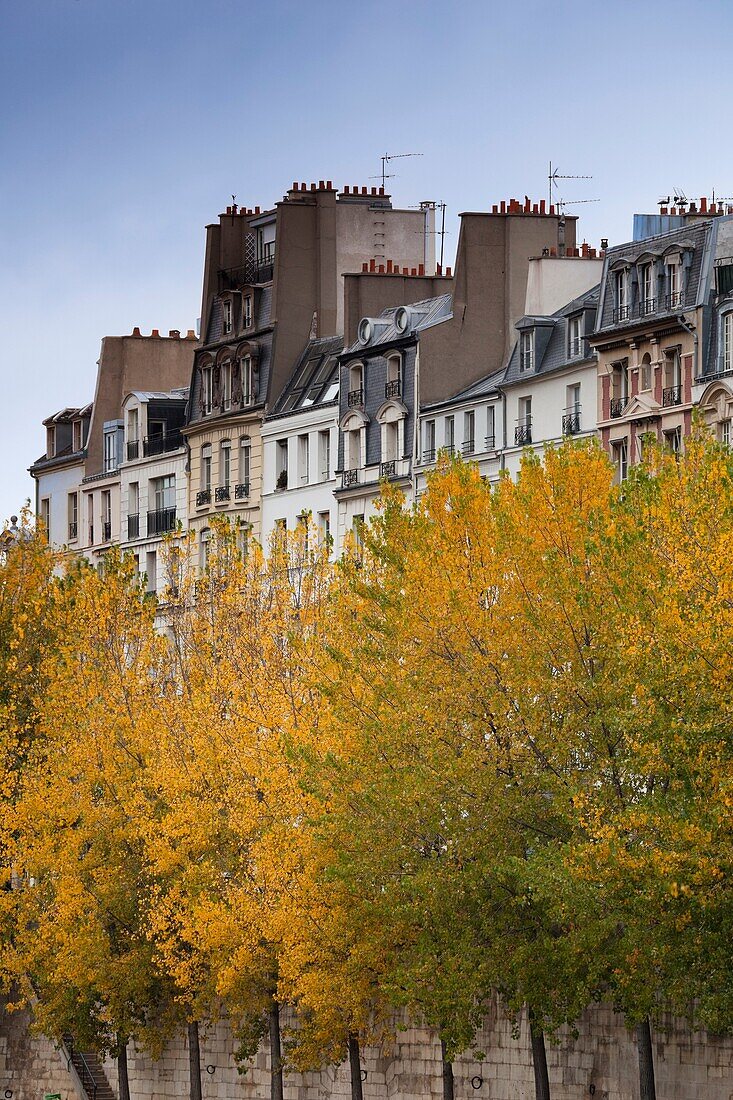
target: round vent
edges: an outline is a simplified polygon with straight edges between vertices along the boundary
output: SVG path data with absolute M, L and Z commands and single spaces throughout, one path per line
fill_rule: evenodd
M 358 331 L 358 339 L 361 344 L 364 345 L 368 344 L 373 334 L 373 322 L 368 318 L 364 318 L 359 322 Z
M 401 333 L 407 332 L 410 324 L 410 315 L 408 309 L 402 305 L 396 310 L 394 321 L 396 329 Z

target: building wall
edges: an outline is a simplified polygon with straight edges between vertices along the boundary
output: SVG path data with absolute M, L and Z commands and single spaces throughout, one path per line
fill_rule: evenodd
M 603 260 L 589 257 L 551 257 L 541 256 L 530 258 L 528 269 L 524 313 L 529 316 L 548 316 L 561 308 L 599 283 L 603 266 Z
M 332 538 L 336 538 L 336 504 L 333 493 L 336 485 L 335 472 L 338 450 L 338 408 L 335 404 L 312 412 L 301 412 L 291 416 L 283 416 L 264 423 L 262 430 L 263 468 L 262 518 L 261 528 L 263 541 L 266 545 L 277 521 L 285 519 L 288 529 L 293 529 L 303 512 L 310 512 L 314 523 L 318 524 L 320 514 L 328 512 Z M 276 489 L 278 441 L 288 439 L 288 487 L 284 490 Z M 300 480 L 298 458 L 299 436 L 309 436 L 309 480 L 305 483 Z M 321 476 L 319 448 L 319 435 L 321 431 L 330 431 L 330 467 L 326 479 Z
M 506 389 L 506 416 L 507 434 L 504 464 L 512 477 L 516 477 L 520 466 L 524 447 L 514 445 L 514 429 L 520 417 L 520 402 L 523 397 L 532 396 L 532 437 L 533 449 L 541 454 L 546 444 L 562 442 L 562 415 L 568 405 L 567 387 L 580 383 L 580 432 L 575 438 L 595 435 L 597 374 L 595 363 L 588 363 L 583 366 L 553 373 L 544 378 L 536 376 Z
M 188 429 L 187 437 L 190 449 L 188 484 L 188 525 L 197 533 L 209 526 L 211 517 L 217 514 L 224 514 L 232 518 L 237 517 L 243 522 L 251 525 L 252 536 L 259 540 L 262 534 L 261 515 L 262 469 L 261 420 L 259 416 L 246 419 L 240 417 L 198 423 Z M 238 501 L 233 498 L 228 502 L 215 502 L 215 489 L 219 484 L 220 447 L 222 440 L 229 439 L 232 444 L 232 463 L 231 478 L 232 486 L 239 481 L 240 440 L 243 435 L 250 438 L 250 494 L 246 500 Z M 197 507 L 196 499 L 201 487 L 201 449 L 207 443 L 212 445 L 211 504 Z
M 577 1038 L 564 1028 L 556 1045 L 547 1044 L 548 1073 L 552 1095 L 560 1100 L 638 1100 L 638 1056 L 634 1036 L 626 1030 L 622 1018 L 605 1005 L 590 1007 L 579 1020 Z M 665 1100 L 730 1100 L 733 1040 L 692 1031 L 681 1021 L 665 1016 L 653 1037 L 657 1095 Z M 474 1046 L 486 1055 L 480 1060 L 467 1053 L 453 1063 L 456 1100 L 515 1100 L 535 1094 L 527 1020 L 521 1019 L 518 1038 L 499 1009 L 492 1005 Z M 440 1049 L 436 1036 L 422 1028 L 404 1026 L 389 1049 L 365 1048 L 362 1059 L 366 1077 L 362 1088 L 366 1100 L 443 1100 Z M 44 1091 L 59 1092 L 64 1100 L 75 1098 L 63 1060 L 47 1040 L 29 1038 L 27 1016 L 15 1013 L 0 1020 L 0 1094 L 10 1088 L 14 1100 L 38 1100 Z M 202 1100 L 259 1100 L 269 1094 L 269 1057 L 265 1044 L 242 1076 L 237 1071 L 233 1056 L 235 1043 L 225 1025 L 217 1025 L 201 1037 Z M 158 1063 L 132 1049 L 129 1056 L 130 1091 L 134 1100 L 167 1100 L 188 1095 L 188 1053 L 183 1038 L 169 1044 Z M 285 1100 L 350 1100 L 350 1081 L 347 1063 L 305 1075 L 288 1074 L 285 1079 Z M 117 1089 L 116 1066 L 105 1067 L 110 1084 Z
M 63 546 L 71 543 L 73 547 L 78 544 L 78 538 L 70 541 L 69 534 L 68 511 L 68 494 L 75 491 L 79 494 L 78 503 L 80 518 L 82 504 L 81 500 L 80 483 L 83 472 L 83 466 L 80 462 L 74 465 L 46 471 L 38 476 L 36 497 L 38 514 L 41 515 L 41 501 L 45 499 L 49 500 L 49 529 L 47 533 L 50 543 L 55 546 Z

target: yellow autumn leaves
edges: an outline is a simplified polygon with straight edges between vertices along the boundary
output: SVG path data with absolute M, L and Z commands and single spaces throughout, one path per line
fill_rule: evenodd
M 385 488 L 379 518 L 337 566 L 305 526 L 241 557 L 235 533 L 222 524 L 215 531 L 207 571 L 197 576 L 187 536 L 168 547 L 169 590 L 156 609 L 129 561 L 112 552 L 102 573 L 76 566 L 54 580 L 54 559 L 38 539 L 19 544 L 3 568 L 0 614 L 3 672 L 3 862 L 8 885 L 3 905 L 4 973 L 27 999 L 37 993 L 39 1025 L 54 1035 L 70 1030 L 103 1051 L 135 1038 L 156 1050 L 184 1021 L 227 1015 L 248 1056 L 287 1005 L 286 1059 L 300 1067 L 343 1058 L 350 1034 L 372 1041 L 387 1036 L 399 1011 L 421 1017 L 438 1030 L 450 1057 L 471 1044 L 483 1007 L 498 991 L 511 1012 L 529 1005 L 538 1029 L 551 1031 L 598 997 L 611 998 L 635 1023 L 667 1004 L 721 1030 L 733 1027 L 731 874 L 733 566 L 733 465 L 728 451 L 695 436 L 680 462 L 656 450 L 620 491 L 601 449 L 568 445 L 526 462 L 516 483 L 484 484 L 474 467 L 445 459 L 414 509 Z

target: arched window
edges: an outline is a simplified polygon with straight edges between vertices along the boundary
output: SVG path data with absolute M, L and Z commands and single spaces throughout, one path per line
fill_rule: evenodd
M 727 372 L 733 370 L 733 311 L 728 311 L 722 315 L 721 320 L 721 369 Z
M 213 364 L 207 363 L 201 367 L 201 375 L 200 406 L 202 415 L 208 415 L 212 412 L 214 383 L 213 374 Z
M 406 411 L 401 402 L 389 400 L 382 406 L 377 415 L 377 419 L 381 427 L 381 449 L 380 476 L 394 476 L 400 472 L 396 467 L 405 454 L 405 417 Z
M 387 360 L 387 381 L 385 385 L 385 398 L 397 398 L 401 396 L 402 392 L 402 356 L 399 354 L 391 354 Z
M 363 406 L 364 402 L 364 369 L 361 363 L 350 365 L 349 372 L 349 383 L 347 403 L 349 408 L 359 408 Z
M 224 360 L 221 365 L 221 375 L 220 379 L 221 393 L 221 405 L 222 411 L 226 411 L 230 410 L 232 403 L 232 365 L 230 360 Z

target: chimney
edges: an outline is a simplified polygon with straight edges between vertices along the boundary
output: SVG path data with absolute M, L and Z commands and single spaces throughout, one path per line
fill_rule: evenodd
M 703 196 L 700 200 L 700 211 L 703 215 L 707 213 L 707 198 Z

